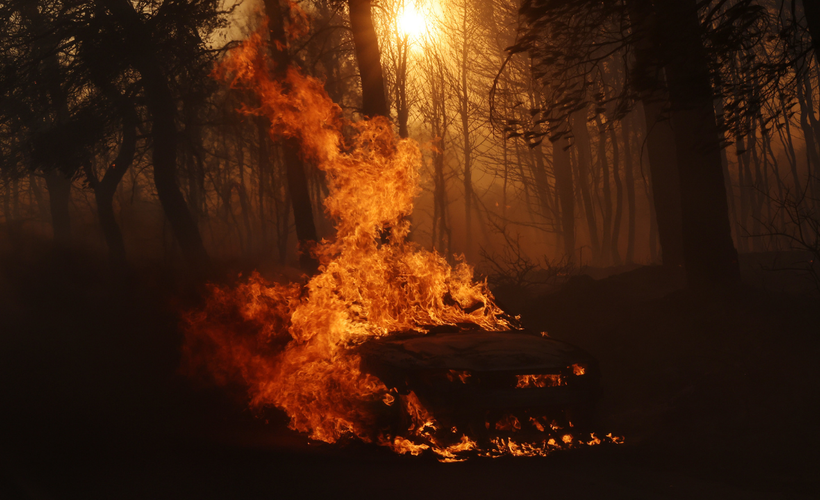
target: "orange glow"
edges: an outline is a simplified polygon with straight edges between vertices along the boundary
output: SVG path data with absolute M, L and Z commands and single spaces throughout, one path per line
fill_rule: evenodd
M 427 29 L 427 23 L 424 15 L 413 7 L 407 6 L 398 14 L 397 23 L 400 35 L 415 38 L 419 37 L 424 34 Z
M 396 138 L 388 121 L 381 117 L 355 123 L 346 122 L 339 107 L 326 94 L 321 83 L 291 66 L 281 82 L 272 76 L 262 35 L 257 33 L 229 53 L 213 74 L 234 88 L 252 91 L 259 97 L 259 106 L 240 110 L 247 114 L 267 117 L 272 138 L 291 138 L 300 142 L 302 156 L 325 172 L 330 192 L 323 205 L 328 216 L 335 222 L 336 234 L 333 240 L 319 242 L 312 251 L 320 263 L 319 273 L 304 285 L 271 283 L 255 273 L 236 287 L 210 285 L 204 307 L 183 316 L 185 369 L 190 374 L 206 373 L 219 384 L 240 383 L 247 388 L 252 409 L 274 406 L 287 412 L 290 428 L 308 435 L 312 439 L 332 443 L 347 435 L 389 447 L 399 453 L 418 455 L 429 449 L 443 461 L 459 461 L 468 452 L 497 456 L 505 450 L 513 454 L 536 453 L 509 440 L 492 451 L 480 450 L 475 440 L 452 427 L 453 440 L 445 444 L 435 437 L 442 426 L 413 392 L 403 396 L 360 369 L 361 358 L 351 349 L 370 339 L 410 329 L 421 331 L 433 325 L 473 324 L 488 331 L 511 330 L 510 320 L 496 304 L 485 282 L 475 282 L 472 269 L 461 257 L 452 267 L 443 256 L 407 241 L 414 198 L 419 192 L 420 147 L 412 140 Z M 409 416 L 409 437 L 393 436 L 378 429 L 377 408 L 399 408 Z M 450 380 L 468 384 L 470 372 L 450 370 Z M 383 228 L 390 228 L 389 242 L 382 241 Z M 354 131 L 352 138 L 344 139 L 341 128 Z M 547 377 L 543 383 L 557 385 L 560 380 Z
M 574 375 L 579 376 L 584 375 L 586 370 L 584 366 L 578 364 L 574 364 L 572 365 L 573 373 Z
M 448 380 L 452 382 L 459 380 L 463 384 L 467 384 L 472 375 L 469 371 L 463 370 L 452 370 L 452 369 L 448 371 L 447 376 Z
M 506 414 L 500 420 L 495 423 L 495 429 L 510 432 L 515 432 L 521 430 L 521 423 L 516 417 L 511 414 Z
M 517 383 L 516 388 L 535 388 L 554 387 L 566 385 L 566 382 L 562 376 L 558 374 L 536 374 L 532 375 L 517 375 Z
M 241 109 L 247 114 L 267 116 L 271 123 L 270 135 L 298 139 L 304 156 L 325 172 L 331 193 L 325 201 L 325 211 L 336 222 L 336 239 L 319 243 L 314 250 L 322 268 L 304 287 L 266 282 L 256 274 L 235 289 L 212 286 L 205 308 L 185 316 L 187 369 L 207 369 L 219 383 L 238 379 L 248 386 L 252 407 L 276 406 L 288 412 L 291 427 L 320 441 L 334 442 L 347 433 L 369 442 L 378 441 L 368 403 L 389 404 L 393 397 L 379 380 L 360 371 L 360 359 L 348 350 L 372 337 L 428 325 L 472 323 L 486 329 L 507 329 L 511 326 L 494 303 L 485 283 L 473 281 L 473 269 L 462 261 L 452 268 L 444 257 L 406 241 L 414 197 L 418 194 L 419 147 L 414 141 L 397 139 L 388 121 L 382 118 L 346 124 L 338 106 L 331 101 L 318 80 L 301 74 L 297 68 L 289 68 L 283 83 L 272 78 L 262 36 L 258 32 L 238 48 L 230 52 L 214 74 L 232 87 L 250 90 L 259 95 L 259 107 Z M 357 133 L 347 144 L 340 131 L 347 124 Z M 390 243 L 382 244 L 380 234 L 383 227 L 391 227 Z M 419 425 L 419 431 L 433 423 L 426 422 Z M 237 309 L 239 318 L 230 316 Z

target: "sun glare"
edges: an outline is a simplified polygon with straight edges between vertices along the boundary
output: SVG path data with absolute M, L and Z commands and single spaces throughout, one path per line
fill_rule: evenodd
M 405 8 L 399 15 L 397 22 L 399 30 L 402 36 L 406 36 L 410 38 L 417 38 L 425 32 L 426 28 L 426 23 L 424 15 L 414 8 Z

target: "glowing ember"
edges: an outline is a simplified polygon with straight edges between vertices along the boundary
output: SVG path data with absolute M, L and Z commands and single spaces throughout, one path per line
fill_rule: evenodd
M 495 423 L 495 429 L 498 430 L 512 432 L 521 431 L 521 423 L 515 416 L 507 413 L 504 417 Z
M 448 371 L 447 376 L 448 380 L 452 382 L 459 380 L 463 384 L 467 384 L 472 375 L 469 371 L 463 370 L 452 370 L 452 369 Z
M 540 432 L 545 432 L 545 429 L 542 423 L 537 419 L 531 416 L 530 420 L 533 426 L 537 428 Z
M 566 385 L 566 382 L 560 374 L 535 374 L 533 375 L 517 375 L 517 383 L 516 388 L 535 388 L 554 387 Z
M 272 78 L 262 36 L 258 33 L 228 55 L 215 74 L 235 88 L 247 89 L 258 94 L 260 106 L 241 110 L 248 114 L 266 116 L 271 122 L 271 136 L 294 138 L 301 144 L 303 156 L 325 172 L 330 191 L 324 207 L 336 224 L 336 238 L 318 243 L 313 251 L 320 263 L 320 272 L 304 285 L 269 283 L 255 273 L 234 288 L 211 285 L 205 306 L 184 316 L 186 369 L 191 373 L 205 371 L 218 383 L 240 382 L 247 387 L 252 408 L 277 407 L 288 413 L 291 428 L 330 444 L 347 435 L 393 448 L 396 452 L 416 455 L 430 449 L 444 461 L 458 461 L 466 451 L 495 457 L 499 454 L 542 455 L 556 446 L 554 438 L 537 445 L 496 440 L 493 451 L 480 450 L 473 438 L 453 427 L 442 427 L 414 393 L 399 394 L 359 368 L 362 360 L 352 349 L 366 340 L 398 331 L 424 331 L 435 325 L 472 324 L 486 330 L 510 330 L 512 321 L 496 306 L 485 282 L 474 282 L 472 269 L 461 259 L 454 268 L 443 257 L 406 241 L 414 198 L 418 193 L 419 148 L 414 141 L 396 139 L 389 122 L 382 118 L 347 124 L 338 106 L 326 95 L 320 82 L 289 67 L 283 83 Z M 390 407 L 400 409 L 409 417 L 407 438 L 379 430 L 378 415 Z M 536 387 L 560 385 L 560 377 L 529 375 Z M 447 375 L 452 382 L 470 383 L 470 371 L 451 370 Z M 452 438 L 443 443 L 436 435 L 449 428 Z M 340 130 L 345 126 L 356 133 L 346 142 Z M 512 415 L 509 424 L 520 429 L 521 423 Z M 562 439 L 565 447 L 574 441 L 568 434 Z M 383 239 L 384 228 L 390 228 L 388 242 Z

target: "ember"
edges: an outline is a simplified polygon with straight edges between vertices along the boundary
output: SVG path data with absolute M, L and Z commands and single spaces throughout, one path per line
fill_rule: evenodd
M 516 388 L 533 388 L 554 387 L 566 385 L 566 382 L 560 374 L 540 374 L 538 375 L 517 375 L 517 381 Z

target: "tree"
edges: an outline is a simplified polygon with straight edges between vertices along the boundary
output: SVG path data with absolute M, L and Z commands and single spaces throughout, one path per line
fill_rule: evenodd
M 728 91 L 719 77 L 720 61 L 767 39 L 760 28 L 763 10 L 744 2 L 708 11 L 705 24 L 710 31 L 703 33 L 696 0 L 654 2 L 658 18 L 653 29 L 651 3 L 639 0 L 629 0 L 626 10 L 620 2 L 530 0 L 524 3 L 521 12 L 527 22 L 521 42 L 511 49 L 513 53 L 526 50 L 538 61 L 537 65 L 544 81 L 550 81 L 555 97 L 547 102 L 541 112 L 544 117 L 559 122 L 573 116 L 573 133 L 579 141 L 579 165 L 588 164 L 586 128 L 579 126 L 583 111 L 591 101 L 599 105 L 615 102 L 613 119 L 619 120 L 633 107 L 636 94 L 646 103 L 644 110 L 649 131 L 661 123 L 666 109 L 670 110 L 680 188 L 681 246 L 690 284 L 695 287 L 710 283 L 730 284 L 739 281 L 737 254 L 731 238 L 721 153 L 723 135 L 718 127 L 713 100 Z M 664 136 L 653 139 L 653 190 L 660 188 L 655 197 L 659 224 L 670 252 L 664 249 L 664 260 L 677 260 L 674 178 L 663 164 L 662 152 L 669 149 L 669 134 L 660 127 Z M 594 93 L 593 81 L 601 80 L 608 60 L 633 48 L 635 59 L 620 92 L 614 92 L 603 101 Z M 781 81 L 783 65 L 769 65 L 771 78 L 757 85 L 773 88 Z M 633 18 L 633 31 L 607 28 L 623 26 L 628 14 Z M 747 109 L 732 108 L 741 110 L 730 118 L 736 123 L 739 116 L 746 116 Z M 593 219 L 587 215 L 594 246 Z
M 209 258 L 200 234 L 179 187 L 176 176 L 177 154 L 176 102 L 171 90 L 168 77 L 161 63 L 161 56 L 156 38 L 156 25 L 147 23 L 128 0 L 100 0 L 123 35 L 125 56 L 134 69 L 139 72 L 144 89 L 147 108 L 151 118 L 152 152 L 154 180 L 158 196 L 178 243 L 188 263 L 198 270 L 205 270 L 209 265 Z M 165 2 L 159 6 L 158 12 L 171 8 L 170 3 Z
M 697 2 L 693 0 L 657 2 L 664 68 L 667 77 L 681 193 L 681 214 L 685 268 L 689 287 L 700 287 L 715 285 L 733 285 L 739 282 L 740 276 L 736 251 L 732 240 L 722 163 L 720 150 L 722 146 L 713 101 L 713 92 L 706 52 L 701 37 Z
M 662 250 L 662 261 L 664 265 L 672 267 L 682 266 L 684 262 L 681 221 L 680 190 L 673 129 L 664 109 L 669 100 L 655 40 L 657 27 L 651 0 L 626 0 L 632 32 L 635 62 L 631 78 L 641 101 L 646 128 L 646 146 L 649 158 L 649 166 L 653 190 L 653 202 L 657 219 L 658 235 Z
M 820 64 L 820 6 L 815 0 L 803 0 L 802 2 L 805 16 L 811 37 L 812 45 L 814 49 L 816 59 Z
M 49 204 L 54 241 L 62 246 L 71 242 L 71 220 L 69 211 L 72 179 L 77 172 L 88 145 L 92 142 L 96 126 L 87 127 L 90 133 L 84 133 L 77 121 L 89 126 L 87 113 L 77 113 L 74 104 L 78 90 L 76 86 L 72 86 L 66 77 L 70 70 L 59 62 L 60 48 L 64 41 L 64 33 L 52 28 L 46 9 L 41 10 L 35 2 L 16 2 L 8 5 L 10 18 L 18 21 L 10 24 L 7 36 L 19 38 L 10 44 L 5 88 L 7 88 L 6 101 L 17 101 L 17 106 L 11 106 L 12 113 L 22 111 L 24 106 L 30 106 L 32 111 L 18 116 L 24 128 L 21 146 L 28 150 L 29 168 L 43 173 L 49 194 Z M 80 8 L 79 17 L 84 14 Z
M 385 92 L 384 79 L 381 64 L 378 40 L 373 24 L 370 0 L 348 0 L 348 6 L 350 23 L 361 80 L 362 90 L 362 113 L 368 117 L 382 116 L 388 118 L 389 114 Z
M 136 111 L 131 103 L 123 98 L 122 123 L 122 139 L 118 154 L 112 163 L 108 167 L 100 180 L 89 162 L 84 162 L 83 166 L 89 183 L 94 191 L 99 222 L 108 247 L 110 262 L 115 269 L 123 269 L 126 264 L 126 251 L 121 229 L 116 219 L 113 207 L 113 200 L 117 187 L 131 165 L 134 159 L 136 148 L 138 119 Z
M 310 253 L 310 245 L 318 240 L 307 177 L 304 163 L 300 155 L 300 145 L 296 138 L 282 139 L 283 156 L 286 169 L 288 185 L 295 220 L 297 237 L 300 245 L 300 264 L 303 270 L 312 275 L 318 271 L 318 262 Z M 275 65 L 274 70 L 275 76 L 284 83 L 287 71 L 292 63 L 289 48 L 288 38 L 285 29 L 285 18 L 279 0 L 265 0 L 265 7 L 268 18 L 269 36 L 269 49 Z

